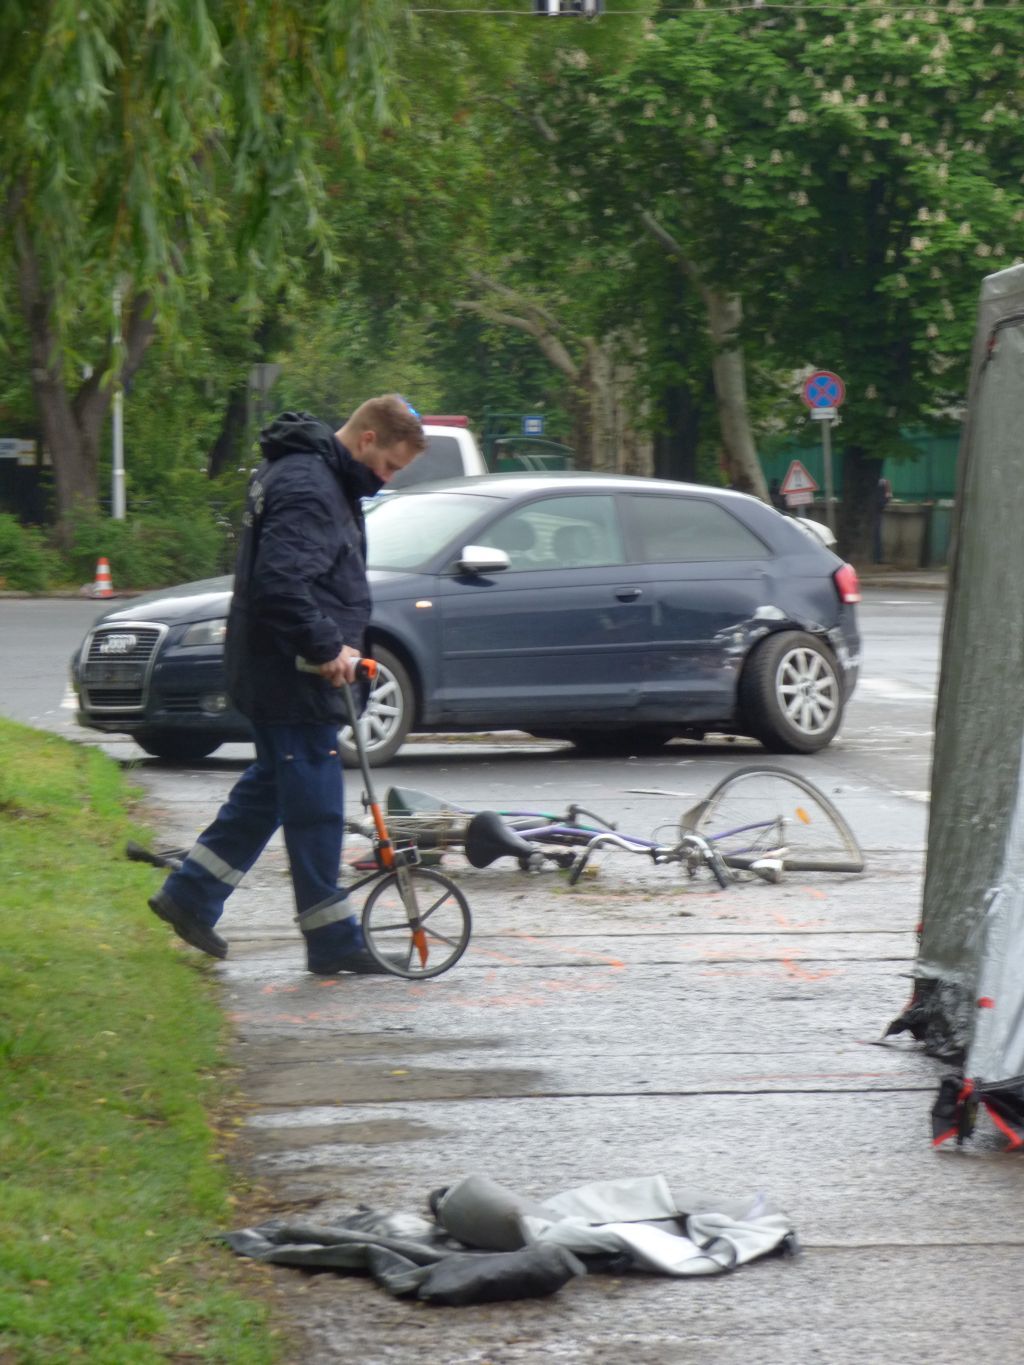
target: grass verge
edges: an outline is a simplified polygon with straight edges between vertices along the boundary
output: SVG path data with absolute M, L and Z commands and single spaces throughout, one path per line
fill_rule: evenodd
M 0 1171 L 0 1361 L 34 1362 L 78 1359 L 115 1365 L 166 1360 L 263 1364 L 278 1358 L 264 1303 L 244 1290 L 237 1262 L 210 1237 L 233 1223 L 229 1181 L 209 1115 L 224 1099 L 223 1022 L 207 971 L 181 961 L 144 907 L 153 875 L 120 857 L 125 839 L 132 831 L 122 773 L 104 754 L 0 720 Z

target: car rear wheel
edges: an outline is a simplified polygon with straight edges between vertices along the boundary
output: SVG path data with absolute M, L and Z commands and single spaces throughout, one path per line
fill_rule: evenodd
M 191 762 L 207 757 L 220 747 L 222 740 L 218 737 L 186 732 L 164 731 L 151 731 L 133 735 L 135 742 L 152 756 L 170 761 Z
M 416 701 L 414 689 L 406 668 L 391 651 L 378 646 L 373 652 L 378 666 L 377 676 L 371 685 L 368 701 L 360 721 L 368 762 L 372 767 L 389 762 L 405 740 L 415 715 Z M 347 767 L 358 766 L 358 756 L 351 727 L 346 726 L 340 733 L 339 746 L 343 764 Z
M 842 719 L 844 699 L 842 679 L 833 654 L 811 635 L 801 632 L 784 632 L 768 637 L 749 658 L 740 682 L 740 698 L 744 720 L 750 731 L 771 753 L 811 753 L 826 747 L 837 733 Z

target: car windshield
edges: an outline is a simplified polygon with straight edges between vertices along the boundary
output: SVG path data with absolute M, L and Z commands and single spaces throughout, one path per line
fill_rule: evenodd
M 414 569 L 433 558 L 450 541 L 478 520 L 488 508 L 497 506 L 494 499 L 470 494 L 437 492 L 428 494 L 384 496 L 369 506 L 366 521 L 368 547 L 367 564 L 370 569 L 385 570 Z

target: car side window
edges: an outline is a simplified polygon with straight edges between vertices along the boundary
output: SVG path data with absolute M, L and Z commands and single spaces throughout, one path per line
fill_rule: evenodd
M 492 526 L 479 533 L 479 544 L 504 550 L 509 556 L 509 570 L 566 569 L 620 564 L 624 562 L 623 540 L 614 499 L 608 494 L 545 498 L 519 508 L 498 519 Z
M 769 552 L 764 543 L 725 508 L 709 499 L 680 496 L 630 495 L 628 501 L 639 561 L 646 563 L 689 562 L 764 558 Z

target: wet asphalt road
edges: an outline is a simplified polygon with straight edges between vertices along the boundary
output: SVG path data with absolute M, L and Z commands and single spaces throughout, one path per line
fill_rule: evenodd
M 249 1114 L 237 1159 L 258 1184 L 252 1216 L 300 1214 L 323 1223 L 360 1205 L 420 1210 L 429 1191 L 477 1171 L 536 1197 L 599 1178 L 654 1173 L 731 1198 L 758 1189 L 791 1215 L 807 1254 L 797 1262 L 757 1262 L 727 1277 L 683 1283 L 633 1275 L 572 1282 L 552 1300 L 435 1311 L 391 1299 L 364 1281 L 278 1270 L 270 1279 L 281 1313 L 295 1325 L 294 1361 L 423 1362 L 725 1362 L 950 1362 L 961 1357 L 958 1328 L 1011 1329 L 1022 1251 L 1017 1167 L 983 1139 L 969 1156 L 929 1150 L 928 1115 L 938 1071 L 912 1050 L 875 1044 L 905 1000 L 919 906 L 942 594 L 874 589 L 862 609 L 866 667 L 840 740 L 822 755 L 785 761 L 832 794 L 870 855 L 863 877 L 806 876 L 722 891 L 624 856 L 575 893 L 556 875 L 450 865 L 474 907 L 474 939 L 454 971 L 431 982 L 307 978 L 291 914 L 283 850 L 273 845 L 234 899 L 223 925 L 232 953 L 224 965 L 201 964 L 221 981 Z M 429 789 L 468 805 L 583 803 L 641 833 L 669 819 L 727 771 L 762 754 L 751 743 L 676 744 L 654 759 L 583 760 L 566 746 L 502 739 L 412 742 L 379 780 Z M 93 604 L 0 602 L 0 622 L 9 662 L 0 710 L 73 736 L 57 673 L 94 612 Z M 215 809 L 248 752 L 238 745 L 193 768 L 167 769 L 118 740 L 103 746 L 136 769 L 160 840 L 185 843 Z M 673 790 L 679 797 L 635 795 L 635 787 Z M 183 970 L 197 957 L 182 947 Z

